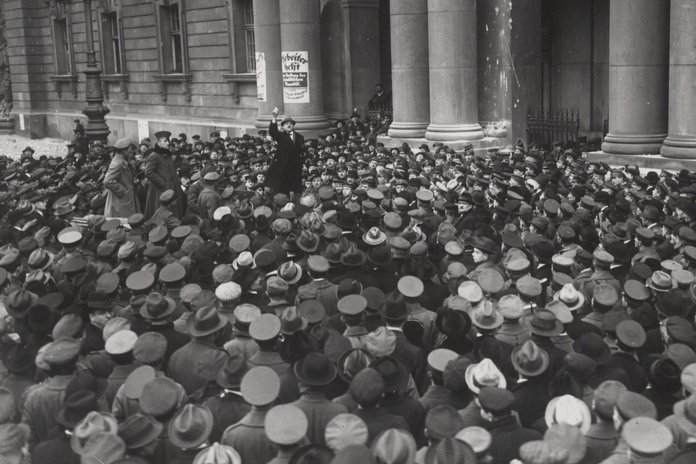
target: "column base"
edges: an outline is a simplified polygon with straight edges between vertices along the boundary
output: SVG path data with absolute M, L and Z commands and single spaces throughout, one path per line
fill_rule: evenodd
M 668 136 L 664 141 L 661 151 L 662 156 L 673 159 L 689 159 L 696 160 L 696 137 L 690 136 Z
M 425 139 L 432 141 L 440 141 L 444 142 L 460 140 L 468 140 L 472 141 L 484 138 L 484 133 L 482 127 L 477 123 L 473 124 L 430 124 L 425 133 Z
M 263 114 L 265 115 L 258 115 L 254 123 L 255 127 L 259 130 L 267 130 L 272 119 L 272 115 L 268 114 Z
M 392 122 L 387 135 L 392 138 L 420 138 L 424 137 L 428 123 L 426 122 Z
M 602 151 L 606 153 L 634 155 L 649 154 L 659 154 L 664 140 L 667 134 L 612 134 L 610 133 L 606 135 L 602 144 Z
M 641 170 L 646 171 L 652 170 L 655 171 L 665 170 L 677 172 L 682 169 L 696 170 L 696 158 L 688 159 L 673 159 L 658 155 L 628 154 L 620 154 L 608 153 L 601 151 L 587 153 L 587 162 L 603 162 L 613 167 L 622 167 L 630 164 L 638 166 Z
M 488 137 L 481 139 L 472 141 L 464 140 L 447 141 L 446 145 L 457 152 L 462 152 L 469 147 L 473 147 L 475 153 L 483 153 L 492 148 L 501 148 L 509 144 L 503 139 Z M 379 135 L 377 141 L 383 143 L 387 148 L 400 147 L 403 143 L 407 143 L 413 150 L 417 148 L 424 143 L 432 148 L 433 142 L 422 137 L 416 138 L 411 138 L 393 137 L 385 135 Z

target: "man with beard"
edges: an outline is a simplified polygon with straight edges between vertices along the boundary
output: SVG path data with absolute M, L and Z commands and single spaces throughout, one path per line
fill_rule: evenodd
M 149 182 L 144 213 L 145 218 L 150 218 L 160 205 L 160 196 L 165 190 L 170 189 L 175 193 L 175 204 L 172 210 L 177 217 L 182 217 L 186 206 L 184 195 L 169 146 L 169 139 L 172 134 L 168 131 L 159 131 L 155 135 L 158 141 L 156 145 L 147 158 L 145 171 L 145 175 Z

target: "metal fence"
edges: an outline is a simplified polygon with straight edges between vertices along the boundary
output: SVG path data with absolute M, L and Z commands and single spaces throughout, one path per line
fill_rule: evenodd
M 529 110 L 527 116 L 527 142 L 539 145 L 551 145 L 558 142 L 564 143 L 573 142 L 578 143 L 580 122 L 579 111 L 568 110 L 552 111 L 546 112 L 539 109 Z
M 391 119 L 393 116 L 393 107 L 391 103 L 383 103 L 379 104 L 370 104 L 368 107 L 368 112 L 369 118 L 377 118 L 381 116 L 389 116 Z

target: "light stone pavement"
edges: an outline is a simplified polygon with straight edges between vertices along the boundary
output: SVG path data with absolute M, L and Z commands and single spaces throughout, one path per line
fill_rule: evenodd
M 0 155 L 4 155 L 15 158 L 18 158 L 23 150 L 28 146 L 32 147 L 35 151 L 34 157 L 37 158 L 43 155 L 52 156 L 65 156 L 67 153 L 67 145 L 69 142 L 64 140 L 51 138 L 31 139 L 17 135 L 0 135 Z

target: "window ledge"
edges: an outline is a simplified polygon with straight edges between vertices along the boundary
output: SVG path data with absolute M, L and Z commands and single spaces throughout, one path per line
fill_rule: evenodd
M 173 73 L 171 74 L 158 74 L 153 77 L 160 82 L 160 92 L 163 103 L 167 101 L 168 96 L 167 83 L 181 83 L 181 89 L 186 101 L 190 103 L 192 99 L 192 73 Z
M 102 81 L 111 82 L 118 82 L 127 81 L 129 76 L 128 74 L 104 74 L 100 77 Z
M 66 75 L 50 75 L 49 78 L 54 82 L 77 82 L 79 77 L 75 74 L 68 74 Z
M 236 104 L 240 102 L 240 97 L 239 84 L 256 84 L 256 73 L 242 73 L 224 72 L 222 75 L 223 79 L 230 84 L 230 92 Z
M 62 98 L 63 92 L 63 86 L 67 85 L 69 87 L 74 99 L 77 99 L 78 95 L 78 74 L 66 74 L 64 75 L 49 75 L 50 80 L 54 83 L 55 89 L 59 99 Z
M 154 75 L 154 79 L 164 82 L 181 82 L 190 81 L 192 78 L 192 74 L 188 73 L 184 74 L 185 73 L 174 73 L 170 74 L 160 74 Z
M 222 78 L 229 82 L 252 83 L 256 83 L 256 73 L 223 73 Z

